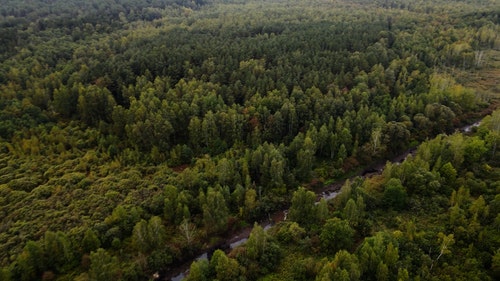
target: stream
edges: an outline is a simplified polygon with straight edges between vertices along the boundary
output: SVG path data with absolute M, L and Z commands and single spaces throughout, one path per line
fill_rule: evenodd
M 228 239 L 222 244 L 215 246 L 199 255 L 194 259 L 184 263 L 184 264 L 172 271 L 161 277 L 161 280 L 166 281 L 181 281 L 188 275 L 190 266 L 192 262 L 204 259 L 209 259 L 215 250 L 219 249 L 223 250 L 227 253 L 233 249 L 243 244 L 248 240 L 252 227 L 246 227 Z M 315 204 L 318 204 L 321 199 L 330 200 L 336 197 L 340 192 L 341 188 L 346 180 L 342 180 L 328 185 L 317 192 L 317 199 Z M 288 209 L 280 211 L 276 211 L 273 215 L 259 223 L 266 231 L 272 227 L 276 223 L 286 220 L 288 212 Z M 367 178 L 382 172 L 387 162 L 381 162 L 379 163 L 375 163 L 356 175 L 351 177 L 350 180 L 360 176 L 364 178 Z M 390 162 L 395 163 L 401 163 L 410 155 L 416 155 L 417 147 L 409 149 L 397 156 L 392 158 Z M 482 121 L 478 121 L 474 123 L 463 127 L 456 130 L 465 133 L 470 133 L 472 129 L 479 126 Z
M 229 239 L 223 244 L 212 248 L 204 252 L 191 261 L 185 263 L 174 271 L 176 272 L 171 272 L 161 279 L 165 281 L 180 281 L 184 279 L 189 272 L 189 268 L 192 262 L 204 259 L 209 259 L 215 250 L 220 249 L 224 250 L 227 253 L 241 245 L 242 245 L 247 241 L 253 226 L 251 227 L 247 227 L 241 230 L 235 235 Z M 317 199 L 315 204 L 318 204 L 321 199 L 330 200 L 336 197 L 340 192 L 341 187 L 345 181 L 341 181 L 329 185 L 323 188 L 317 195 Z M 266 231 L 270 229 L 274 225 L 279 222 L 286 220 L 288 209 L 275 212 L 269 219 L 259 222 L 259 225 Z

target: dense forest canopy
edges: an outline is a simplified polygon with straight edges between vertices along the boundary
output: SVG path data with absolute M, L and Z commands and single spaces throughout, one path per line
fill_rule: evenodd
M 326 0 L 212 1 L 161 0 L 21 1 L 4 0 L 0 12 L 0 280 L 146 280 L 156 272 L 164 274 L 208 248 L 219 245 L 227 235 L 288 207 L 291 219 L 266 232 L 256 224 L 246 245 L 230 253 L 217 250 L 209 260 L 192 264 L 190 280 L 338 280 L 421 280 L 496 279 L 500 273 L 498 199 L 500 122 L 498 110 L 500 63 L 500 5 L 495 1 Z M 388 165 L 382 175 L 347 182 L 336 200 L 317 202 L 313 191 L 379 164 L 426 140 L 415 155 L 400 165 Z M 471 137 L 455 132 L 457 128 L 490 113 Z

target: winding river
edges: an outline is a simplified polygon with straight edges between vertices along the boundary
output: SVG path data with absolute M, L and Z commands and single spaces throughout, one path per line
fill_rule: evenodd
M 248 240 L 252 227 L 248 227 L 241 230 L 223 243 L 209 249 L 199 255 L 195 258 L 182 264 L 182 265 L 160 277 L 161 280 L 168 281 L 180 281 L 184 279 L 189 272 L 189 268 L 192 262 L 203 259 L 208 259 L 216 249 L 221 249 L 229 253 L 233 249 L 243 244 Z M 346 181 L 342 180 L 328 185 L 317 192 L 317 203 L 323 198 L 326 200 L 330 200 L 336 197 L 340 193 L 340 189 Z M 275 212 L 271 219 L 271 217 L 258 223 L 266 230 L 270 228 L 276 223 L 285 220 L 289 209 Z M 349 179 L 351 180 L 357 177 L 361 177 L 366 178 L 382 172 L 386 164 L 384 161 L 373 165 Z M 395 157 L 390 160 L 393 163 L 402 163 L 410 154 L 413 156 L 418 148 L 411 148 Z M 480 121 L 470 124 L 459 129 L 458 131 L 465 133 L 470 133 L 474 127 L 478 127 L 480 125 Z

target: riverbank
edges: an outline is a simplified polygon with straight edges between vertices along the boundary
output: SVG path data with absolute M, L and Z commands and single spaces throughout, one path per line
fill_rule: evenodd
M 201 259 L 209 259 L 215 250 L 220 249 L 228 253 L 233 249 L 245 243 L 250 235 L 253 225 L 249 225 L 231 232 L 223 238 L 224 241 L 207 247 L 193 258 L 186 261 L 174 269 L 164 272 L 159 275 L 159 280 L 170 281 L 179 281 L 184 279 L 189 272 L 189 268 L 192 262 Z M 367 178 L 382 173 L 387 163 L 387 162 L 396 163 L 402 163 L 408 156 L 416 153 L 418 146 L 408 149 L 390 159 L 375 162 L 346 179 L 342 179 L 313 190 L 317 196 L 317 202 L 323 198 L 326 200 L 330 200 L 336 197 L 340 192 L 340 190 L 347 180 L 352 180 L 358 177 Z M 268 218 L 262 218 L 258 223 L 266 230 L 278 223 L 285 220 L 289 205 L 284 209 L 276 211 L 272 214 L 268 214 Z M 458 130 L 465 133 L 471 132 L 474 127 L 480 126 L 480 120 L 473 123 L 459 128 Z M 494 110 L 489 107 L 487 112 L 491 112 Z

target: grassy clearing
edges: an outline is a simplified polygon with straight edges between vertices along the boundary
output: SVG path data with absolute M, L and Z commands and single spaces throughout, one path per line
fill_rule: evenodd
M 466 86 L 475 89 L 481 96 L 485 96 L 496 101 L 497 105 L 499 103 L 500 95 L 500 50 L 489 50 L 484 52 L 484 65 L 483 67 L 473 71 L 455 71 L 454 75 L 456 75 L 457 79 Z

